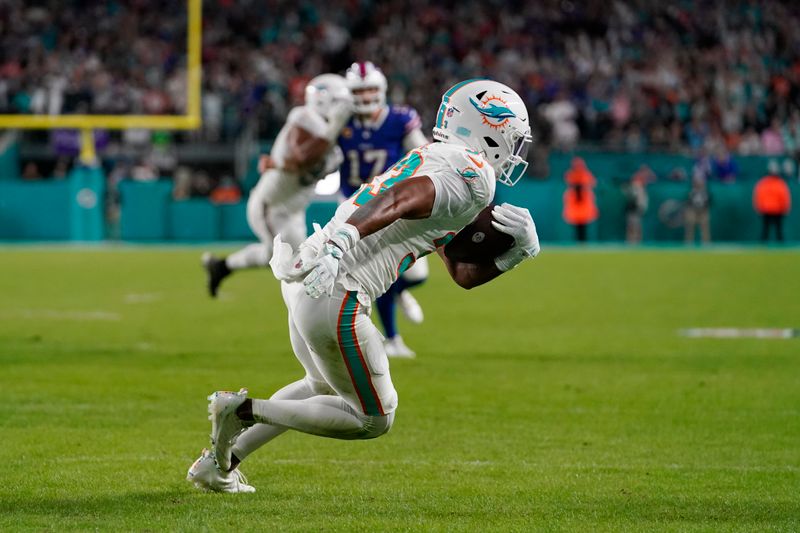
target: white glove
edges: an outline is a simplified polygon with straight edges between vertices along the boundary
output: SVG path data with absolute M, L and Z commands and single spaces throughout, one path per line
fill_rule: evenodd
M 349 224 L 345 223 L 339 227 L 322 247 L 320 254 L 308 266 L 314 269 L 306 277 L 304 281 L 306 293 L 313 298 L 317 298 L 324 294 L 332 297 L 334 285 L 339 271 L 339 262 L 346 252 L 350 250 L 360 239 L 359 229 Z M 315 236 L 321 232 L 321 228 L 315 224 Z
M 495 229 L 514 238 L 515 244 L 512 249 L 495 258 L 495 265 L 502 271 L 510 270 L 525 259 L 534 257 L 540 252 L 540 245 L 534 222 L 528 209 L 518 207 L 510 204 L 504 203 L 493 208 L 492 213 L 493 219 L 492 224 Z
M 304 279 L 305 292 L 312 298 L 319 298 L 322 294 L 326 294 L 332 297 L 334 285 L 339 271 L 339 263 L 344 254 L 340 248 L 331 242 L 327 242 L 323 247 L 322 255 L 317 258 L 313 265 L 313 269 Z

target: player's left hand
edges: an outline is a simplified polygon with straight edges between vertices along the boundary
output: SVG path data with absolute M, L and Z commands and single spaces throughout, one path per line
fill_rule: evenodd
M 324 245 L 322 255 L 316 259 L 313 269 L 304 279 L 305 292 L 312 298 L 319 298 L 322 294 L 326 294 L 332 297 L 334 285 L 339 271 L 339 262 L 343 255 L 343 251 L 336 245 L 329 242 Z
M 507 203 L 504 203 L 493 208 L 492 213 L 493 219 L 492 224 L 495 229 L 499 231 L 507 234 L 514 238 L 515 242 L 515 247 L 522 250 L 530 257 L 534 257 L 540 252 L 540 246 L 535 224 L 528 209 L 515 206 Z

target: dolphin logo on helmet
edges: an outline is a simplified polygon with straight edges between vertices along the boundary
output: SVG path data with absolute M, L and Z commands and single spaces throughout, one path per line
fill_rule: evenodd
M 477 102 L 470 96 L 469 100 L 472 105 L 485 117 L 497 120 L 498 122 L 502 122 L 507 119 L 516 117 L 516 114 L 511 110 L 503 105 L 498 105 L 490 101 L 495 98 L 490 98 L 485 102 L 481 103 Z M 503 101 L 495 97 L 498 101 Z

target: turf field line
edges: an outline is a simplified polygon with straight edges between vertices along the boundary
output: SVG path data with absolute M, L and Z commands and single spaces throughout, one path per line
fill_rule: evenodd
M 685 337 L 692 338 L 727 338 L 725 339 L 740 338 L 775 339 L 786 339 L 800 337 L 800 329 L 792 328 L 749 328 L 727 327 L 720 327 L 716 328 L 695 328 L 679 329 L 678 334 Z
M 14 310 L 0 311 L 0 318 L 7 319 L 59 320 L 86 321 L 119 321 L 123 317 L 118 313 L 102 310 L 90 310 L 86 311 L 70 310 L 40 309 L 16 309 Z
M 127 304 L 138 304 L 151 303 L 156 302 L 162 299 L 162 293 L 130 293 L 125 295 L 123 301 Z

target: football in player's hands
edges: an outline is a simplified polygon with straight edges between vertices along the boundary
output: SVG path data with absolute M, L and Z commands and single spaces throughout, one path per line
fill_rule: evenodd
M 491 264 L 496 257 L 509 250 L 514 244 L 514 239 L 509 235 L 495 229 L 492 224 L 492 211 L 494 203 L 481 211 L 473 222 L 464 227 L 444 248 L 445 255 L 454 261 L 478 264 Z

